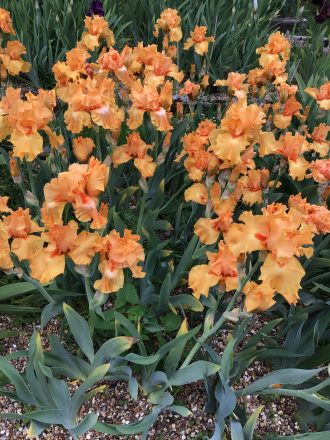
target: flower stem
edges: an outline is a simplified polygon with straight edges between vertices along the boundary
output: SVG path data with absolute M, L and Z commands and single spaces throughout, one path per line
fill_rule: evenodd
M 167 203 L 159 210 L 159 214 L 160 213 L 165 210 L 170 203 L 177 198 L 178 195 L 186 189 L 189 185 L 190 184 L 186 183 L 168 200 Z
M 195 355 L 202 346 L 207 340 L 211 336 L 218 331 L 226 320 L 226 313 L 230 312 L 234 306 L 235 302 L 241 293 L 246 283 L 248 282 L 259 267 L 263 261 L 258 260 L 251 269 L 247 276 L 243 280 L 239 289 L 235 293 L 229 303 L 224 313 L 214 326 L 207 331 L 203 333 L 191 350 L 187 356 L 185 360 L 181 366 L 180 369 L 185 367 L 189 365 Z
M 85 276 L 84 281 L 85 289 L 89 304 L 89 314 L 88 323 L 90 335 L 93 340 L 94 329 L 95 325 L 94 326 L 95 318 L 95 311 L 90 307 L 92 299 L 93 299 L 93 295 L 90 284 L 89 278 Z
M 31 278 L 31 277 L 24 273 L 23 274 L 23 279 L 28 282 L 32 283 L 41 294 L 46 300 L 49 304 L 55 304 L 56 302 L 48 293 L 44 288 L 40 282 L 35 279 Z
M 100 139 L 100 127 L 97 127 L 96 132 L 96 150 L 98 159 L 102 162 L 102 153 Z
M 86 293 L 88 300 L 89 304 L 93 298 L 93 296 L 90 285 L 89 278 L 85 276 L 84 277 L 84 284 Z
M 27 168 L 31 190 L 32 193 L 37 199 L 36 194 L 36 189 L 33 175 L 31 163 L 26 160 L 25 161 Z
M 141 204 L 140 208 L 138 221 L 137 226 L 137 234 L 140 234 L 141 230 L 141 229 L 143 218 L 145 207 L 147 197 L 147 193 L 143 191 L 143 195 L 142 197 Z

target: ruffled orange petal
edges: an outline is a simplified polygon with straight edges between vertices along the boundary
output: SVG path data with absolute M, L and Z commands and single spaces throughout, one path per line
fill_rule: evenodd
M 262 190 L 252 191 L 247 190 L 249 189 L 244 189 L 243 192 L 242 198 L 245 203 L 249 205 L 252 205 L 256 203 L 261 203 L 262 201 Z
M 188 278 L 189 287 L 193 290 L 193 294 L 197 299 L 202 295 L 208 296 L 209 289 L 214 286 L 219 282 L 219 277 L 215 275 L 209 273 L 209 269 L 208 265 L 199 265 L 195 266 L 190 270 L 189 275 L 189 280 Z
M 195 52 L 200 55 L 202 56 L 206 53 L 208 52 L 209 41 L 203 41 L 203 42 L 195 44 Z
M 170 124 L 169 122 L 169 118 L 168 114 L 164 108 L 160 108 L 159 110 L 152 112 L 150 112 L 150 115 L 151 121 L 156 128 L 160 131 L 168 131 L 172 129 L 173 128 Z
M 47 283 L 51 281 L 56 277 L 64 273 L 65 267 L 65 258 L 64 254 L 52 256 L 52 252 L 50 252 L 46 249 L 42 249 L 35 254 L 30 264 L 31 274 L 32 278 L 36 279 L 42 283 Z
M 254 282 L 250 282 L 244 287 L 243 291 L 246 296 L 244 304 L 245 308 L 248 313 L 255 312 L 261 312 L 266 310 L 276 303 L 273 298 L 275 294 L 275 290 L 268 285 L 263 283 L 259 285 Z
M 273 133 L 271 132 L 260 132 L 259 137 L 259 142 L 260 146 L 259 149 L 259 153 L 260 157 L 271 154 L 275 154 L 277 150 L 277 147 L 275 137 Z
M 88 169 L 86 176 L 86 193 L 91 197 L 97 197 L 104 191 L 108 181 L 109 173 L 109 167 L 102 163 L 96 158 L 92 157 L 89 162 Z
M 266 250 L 266 241 L 269 235 L 268 219 L 261 216 L 255 216 L 250 212 L 246 212 L 241 215 L 240 220 L 246 224 L 241 224 L 233 223 L 230 227 L 227 233 L 225 233 L 225 240 L 229 248 L 236 255 L 243 253 L 252 252 L 258 250 Z
M 91 138 L 87 137 L 82 137 L 80 136 L 74 139 L 73 140 L 73 145 L 72 143 L 73 151 L 73 152 L 78 161 L 82 163 L 86 163 L 90 157 L 94 148 L 95 148 L 95 144 L 93 140 Z
M 136 263 L 131 266 L 130 267 L 131 273 L 132 271 L 132 276 L 135 278 L 144 278 L 146 274 L 143 272 L 143 268 Z
M 291 123 L 292 119 L 292 117 L 291 115 L 285 116 L 283 114 L 279 113 L 276 113 L 274 119 L 274 124 L 277 128 L 281 129 L 285 129 L 289 127 Z
M 311 164 L 307 161 L 301 156 L 296 160 L 288 160 L 289 164 L 289 173 L 292 178 L 296 180 L 302 180 L 305 178 L 306 172 L 310 165 Z
M 199 204 L 206 205 L 208 201 L 208 191 L 205 185 L 201 183 L 196 183 L 191 186 L 185 191 L 184 196 L 186 201 L 192 201 Z
M 250 143 L 244 135 L 238 136 L 234 136 L 229 132 L 221 130 L 215 130 L 211 135 L 211 143 L 210 150 L 214 152 L 218 157 L 220 159 L 224 161 L 228 161 L 233 164 L 237 164 L 242 162 L 241 157 L 241 153 L 246 150 L 246 148 Z
M 119 130 L 124 119 L 124 114 L 123 110 L 113 106 L 104 105 L 99 109 L 93 110 L 91 113 L 91 117 L 93 122 L 107 130 Z
M 128 127 L 133 130 L 141 126 L 142 122 L 143 122 L 144 110 L 141 110 L 133 106 L 128 110 L 128 112 L 129 118 L 127 122 Z
M 64 116 L 65 122 L 67 126 L 68 130 L 69 130 L 73 133 L 80 133 L 84 127 L 86 127 L 90 128 L 91 126 L 91 119 L 89 113 L 88 113 L 84 111 L 73 111 L 69 108 L 65 113 Z
M 260 279 L 267 285 L 278 292 L 291 304 L 296 304 L 299 298 L 298 292 L 299 292 L 301 280 L 305 274 L 305 271 L 296 257 L 293 257 L 281 266 L 276 259 L 270 254 L 268 254 L 264 263 L 261 269 Z
M 126 152 L 126 147 L 124 146 L 120 146 L 115 148 L 112 155 L 112 160 L 115 168 L 122 164 L 127 162 L 133 158 Z
M 28 161 L 32 161 L 42 152 L 43 146 L 43 139 L 41 135 L 37 132 L 30 135 L 26 135 L 15 129 L 14 129 L 11 136 L 10 140 L 14 146 L 13 150 L 14 156 L 19 157 L 22 161 L 25 157 Z
M 145 158 L 135 158 L 134 160 L 134 164 L 144 178 L 148 178 L 154 175 L 155 169 L 156 169 L 156 165 L 153 161 L 152 157 L 146 154 Z
M 6 205 L 8 205 L 9 197 L 5 196 L 0 196 L 0 213 L 9 213 L 13 211 Z
M 11 246 L 11 251 L 17 256 L 20 261 L 24 260 L 28 260 L 32 259 L 36 252 L 43 248 L 44 241 L 40 236 L 30 235 L 26 238 L 16 238 L 12 241 Z
M 123 287 L 124 283 L 124 274 L 122 269 L 115 269 L 117 268 L 112 269 L 106 260 L 103 260 L 99 265 L 99 270 L 102 274 L 102 278 L 94 282 L 94 288 L 103 293 L 111 293 L 116 292 Z
M 0 218 L 0 269 L 3 270 L 8 270 L 14 267 L 10 256 L 10 247 L 8 242 L 9 238 L 8 232 L 7 231 L 3 224 L 3 223 Z
M 220 230 L 216 228 L 216 223 L 217 219 L 213 220 L 209 218 L 201 218 L 195 223 L 194 227 L 194 231 L 195 235 L 197 235 L 200 241 L 205 244 L 210 245 L 214 243 L 218 240 L 220 234 Z
M 91 261 L 95 254 L 102 249 L 102 240 L 99 234 L 95 233 L 90 233 L 86 231 L 81 231 L 72 244 L 71 249 L 69 253 L 70 258 L 78 265 L 88 265 Z

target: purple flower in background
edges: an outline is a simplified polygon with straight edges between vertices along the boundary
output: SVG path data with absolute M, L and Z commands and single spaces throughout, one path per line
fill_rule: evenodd
M 315 13 L 315 18 L 316 22 L 321 23 L 322 23 L 328 19 L 330 18 L 330 0 L 312 0 L 313 3 L 319 7 L 317 13 Z
M 89 16 L 97 15 L 102 16 L 104 16 L 105 15 L 103 7 L 102 1 L 98 0 L 92 0 L 88 9 L 87 14 Z

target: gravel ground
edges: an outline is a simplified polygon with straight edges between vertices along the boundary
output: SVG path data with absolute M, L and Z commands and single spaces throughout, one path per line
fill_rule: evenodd
M 204 412 L 205 400 L 205 393 L 202 381 L 181 388 L 179 392 L 175 395 L 176 403 L 183 405 L 190 409 L 193 415 L 186 418 L 167 412 L 160 415 L 157 421 L 150 431 L 148 439 L 153 440 L 180 440 L 197 439 L 202 440 L 204 435 L 212 434 L 214 425 L 214 415 Z M 150 405 L 145 397 L 140 395 L 135 402 L 128 393 L 126 383 L 118 382 L 107 386 L 104 392 L 96 396 L 82 408 L 81 416 L 91 411 L 98 411 L 100 420 L 110 423 L 129 423 L 140 419 L 150 411 Z M 251 415 L 260 404 L 264 406 L 257 423 L 256 433 L 262 438 L 269 433 L 277 433 L 281 435 L 291 435 L 299 432 L 299 428 L 294 419 L 294 414 L 297 408 L 297 403 L 294 399 L 286 397 L 262 396 L 245 396 L 246 412 Z M 20 334 L 0 340 L 0 354 L 3 355 L 27 348 L 29 339 L 35 327 L 39 328 L 36 323 L 13 322 L 12 318 L 8 316 L 0 316 L 0 330 L 18 330 Z M 25 440 L 27 436 L 27 429 L 23 422 L 0 420 L 0 440 Z M 269 366 L 260 362 L 255 362 L 246 371 L 240 382 L 234 388 L 241 388 L 271 371 Z M 55 440 L 67 440 L 71 438 L 59 427 L 51 427 L 43 435 L 39 436 L 40 440 L 50 439 Z M 24 407 L 6 397 L 0 397 L 0 412 L 24 412 Z M 43 333 L 43 343 L 47 350 L 47 334 L 60 334 L 60 325 L 56 320 L 52 320 L 45 329 Z M 224 331 L 214 339 L 212 346 L 220 355 L 223 350 L 230 332 Z M 118 439 L 118 437 L 94 432 L 90 432 L 81 437 L 82 440 Z M 252 328 L 246 337 L 252 336 L 265 322 L 265 316 L 255 318 Z M 25 366 L 25 360 L 21 358 L 13 362 L 15 367 L 23 371 Z M 123 437 L 130 440 L 141 439 L 137 436 Z

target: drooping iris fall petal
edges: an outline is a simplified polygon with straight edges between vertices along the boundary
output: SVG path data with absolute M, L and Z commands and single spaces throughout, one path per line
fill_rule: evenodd
M 299 292 L 301 280 L 305 274 L 305 271 L 296 257 L 291 257 L 285 264 L 281 264 L 270 254 L 268 254 L 261 268 L 260 280 L 267 285 L 274 289 L 284 297 L 289 304 L 296 304 L 299 298 L 298 292 Z
M 189 278 L 188 280 L 189 286 L 193 291 L 193 295 L 198 299 L 202 295 L 208 296 L 209 289 L 217 284 L 219 280 L 218 275 L 210 274 L 208 265 L 197 265 L 192 268 L 189 273 Z

